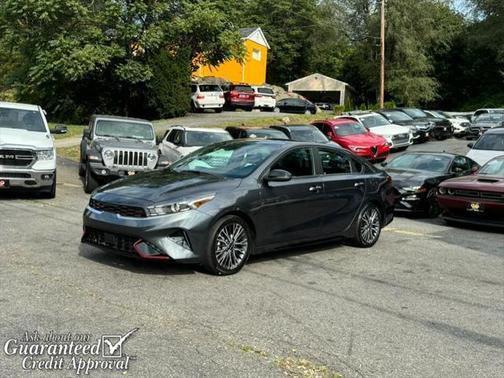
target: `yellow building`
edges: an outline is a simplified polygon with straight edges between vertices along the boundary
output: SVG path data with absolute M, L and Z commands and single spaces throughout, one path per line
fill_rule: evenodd
M 235 60 L 227 61 L 218 66 L 202 66 L 195 72 L 195 76 L 200 78 L 207 77 L 212 77 L 221 78 L 234 83 L 246 83 L 252 85 L 260 85 L 265 84 L 266 80 L 267 58 L 268 51 L 270 47 L 260 27 L 255 28 L 244 28 L 239 30 L 246 49 L 246 55 L 242 64 Z

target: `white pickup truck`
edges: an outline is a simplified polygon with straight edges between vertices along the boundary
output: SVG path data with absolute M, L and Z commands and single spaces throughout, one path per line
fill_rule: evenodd
M 19 191 L 23 189 L 37 190 L 44 198 L 54 198 L 56 194 L 56 154 L 52 137 L 43 111 L 40 106 L 5 102 L 0 102 L 0 191 L 7 190 Z

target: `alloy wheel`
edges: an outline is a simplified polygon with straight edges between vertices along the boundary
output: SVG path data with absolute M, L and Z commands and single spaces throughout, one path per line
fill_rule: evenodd
M 360 231 L 362 240 L 367 244 L 373 244 L 379 236 L 381 223 L 380 220 L 380 213 L 375 207 L 371 207 L 366 210 L 362 216 Z
M 215 256 L 218 264 L 223 268 L 227 270 L 233 270 L 242 264 L 247 255 L 247 251 L 249 246 L 248 234 L 242 225 L 236 222 L 232 222 L 225 225 L 221 228 L 216 237 Z

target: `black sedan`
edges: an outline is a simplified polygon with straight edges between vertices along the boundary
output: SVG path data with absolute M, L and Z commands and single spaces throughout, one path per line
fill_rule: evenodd
M 381 229 L 393 220 L 394 192 L 389 175 L 349 153 L 331 145 L 272 140 L 243 139 L 224 142 L 203 148 L 187 156 L 164 170 L 138 174 L 106 185 L 94 192 L 84 213 L 84 231 L 82 242 L 134 257 L 155 260 L 172 260 L 202 263 L 210 273 L 223 275 L 236 273 L 243 267 L 250 255 L 303 243 L 339 238 L 350 239 L 359 247 L 372 247 L 378 240 Z
M 402 154 L 389 161 L 382 163 L 383 168 L 392 178 L 394 186 L 398 193 L 398 198 L 396 206 L 396 211 L 424 214 L 430 217 L 436 217 L 440 211 L 437 199 L 437 190 L 438 184 L 447 179 L 467 175 L 475 172 L 480 168 L 477 163 L 465 156 L 448 153 L 417 152 Z
M 477 139 L 488 130 L 496 127 L 500 127 L 504 126 L 504 113 L 486 113 L 478 116 L 474 119 L 470 127 L 466 136 L 467 139 Z
M 287 113 L 312 114 L 316 114 L 317 110 L 316 106 L 311 102 L 305 99 L 297 98 L 285 98 L 287 99 L 278 100 L 276 105 L 280 112 Z
M 423 111 L 423 110 L 415 108 L 398 108 L 396 109 L 403 112 L 412 118 L 416 121 L 425 122 L 429 122 L 434 126 L 430 132 L 430 136 L 438 140 L 443 140 L 452 137 L 454 133 L 454 129 L 449 120 L 443 118 L 433 117 Z
M 272 129 L 277 130 L 285 134 L 288 139 L 301 142 L 329 143 L 331 142 L 318 128 L 312 125 L 275 125 L 269 127 Z
M 407 114 L 399 110 L 393 109 L 383 109 L 376 112 L 387 118 L 386 119 L 393 124 L 402 126 L 409 127 L 412 132 L 413 136 L 413 143 L 420 143 L 428 141 L 430 139 L 430 135 L 432 131 L 435 126 L 433 122 L 428 121 L 416 120 L 412 118 Z
M 265 128 L 243 127 L 227 127 L 226 129 L 231 135 L 234 139 L 251 138 L 277 139 L 289 140 L 289 138 L 284 132 L 270 128 Z

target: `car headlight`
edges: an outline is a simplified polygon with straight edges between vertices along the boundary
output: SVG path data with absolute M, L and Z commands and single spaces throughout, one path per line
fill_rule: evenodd
M 444 195 L 448 192 L 447 191 L 444 187 L 439 187 L 438 190 L 439 194 Z
M 408 192 L 412 192 L 419 193 L 427 191 L 425 190 L 427 189 L 422 186 L 412 186 L 408 187 L 405 187 L 404 186 L 403 191 Z
M 150 217 L 166 215 L 184 212 L 194 209 L 197 209 L 214 199 L 215 195 L 207 195 L 188 201 L 184 201 L 165 204 L 161 205 L 153 206 L 147 208 L 147 215 Z
M 55 155 L 53 148 L 48 150 L 41 150 L 37 151 L 37 159 L 40 160 L 50 160 L 54 159 Z
M 147 155 L 147 159 L 150 161 L 153 161 L 157 159 L 157 154 L 152 152 L 151 152 Z
M 365 148 L 357 146 L 349 146 L 350 149 L 357 152 L 358 151 L 364 151 L 365 149 Z
M 112 150 L 105 150 L 103 153 L 103 157 L 108 160 L 110 160 L 114 159 L 115 154 L 114 153 Z

